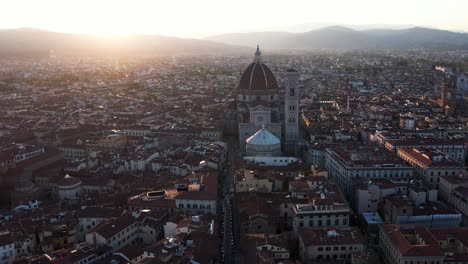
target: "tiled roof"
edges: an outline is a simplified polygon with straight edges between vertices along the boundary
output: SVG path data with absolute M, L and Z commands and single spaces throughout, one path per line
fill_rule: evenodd
M 382 227 L 384 231 L 388 236 L 393 245 L 398 251 L 402 256 L 442 256 L 444 255 L 439 246 L 438 242 L 435 237 L 431 234 L 427 228 L 418 226 L 401 226 L 389 224 L 384 224 Z M 413 244 L 406 238 L 405 234 L 411 234 L 411 233 L 419 236 L 424 243 L 422 244 Z
M 128 227 L 136 221 L 136 219 L 130 214 L 126 213 L 116 219 L 109 222 L 106 222 L 97 226 L 94 230 L 94 231 L 102 236 L 107 239 L 108 239 L 119 233 L 121 231 Z
M 360 244 L 364 244 L 364 238 L 360 231 L 357 227 L 341 228 L 300 228 L 299 233 L 300 237 L 305 246 L 334 245 L 343 245 Z
M 273 90 L 278 91 L 278 85 L 275 77 L 273 73 L 264 63 L 258 62 L 254 62 L 249 65 L 245 70 L 241 77 L 239 84 L 239 90 Z

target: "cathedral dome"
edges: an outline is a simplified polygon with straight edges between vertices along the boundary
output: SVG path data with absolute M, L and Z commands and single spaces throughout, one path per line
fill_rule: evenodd
M 240 80 L 239 86 L 239 90 L 253 90 L 257 91 L 274 90 L 278 90 L 278 85 L 275 77 L 272 71 L 262 62 L 261 58 L 261 54 L 259 49 L 257 46 L 257 52 L 256 50 L 254 62 L 249 65 L 243 73 Z

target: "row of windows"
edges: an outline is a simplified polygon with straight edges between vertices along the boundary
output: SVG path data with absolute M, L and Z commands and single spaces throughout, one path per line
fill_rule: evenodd
M 317 225 L 315 225 L 314 221 L 313 220 L 309 220 L 308 223 L 309 223 L 307 226 L 320 226 L 318 227 L 325 226 L 331 226 L 332 224 L 332 223 L 331 219 L 326 219 L 326 220 L 325 224 L 321 219 L 319 220 L 317 220 Z M 343 218 L 342 221 L 342 225 L 347 225 L 348 221 L 347 222 L 347 218 Z M 334 221 L 334 225 L 336 226 L 340 225 L 339 222 L 340 222 L 339 219 L 335 219 Z M 302 221 L 299 222 L 299 227 L 304 227 L 304 222 Z M 305 223 L 307 223 L 306 221 Z
M 9 249 L 13 247 L 13 245 L 12 244 L 8 244 L 10 245 L 0 246 L 0 249 L 4 250 L 5 249 Z
M 461 173 L 461 171 L 453 171 L 452 170 L 451 175 L 456 175 L 457 173 Z M 446 176 L 450 174 L 449 171 L 446 171 L 444 172 L 445 176 Z M 430 176 L 434 176 L 434 171 L 431 171 L 430 174 Z M 437 176 L 441 176 L 441 171 L 438 171 L 437 174 Z
M 331 255 L 321 255 L 321 254 L 317 256 L 317 260 L 318 258 L 319 260 L 324 258 L 325 259 L 330 259 Z M 341 254 L 340 257 L 342 259 L 349 258 L 350 256 L 350 254 Z M 332 257 L 333 259 L 337 259 L 338 257 L 337 253 L 336 255 L 335 253 Z
M 3 258 L 6 258 L 14 256 L 13 255 L 13 251 L 8 251 L 10 252 L 6 252 L 3 254 Z
M 405 264 L 439 264 L 439 261 L 405 261 Z
M 335 246 L 334 248 L 333 246 L 333 251 L 344 250 L 346 250 L 346 246 L 340 246 L 342 247 Z M 323 248 L 324 247 L 318 247 L 318 251 L 331 251 L 332 249 L 331 247 L 327 247 Z M 353 248 L 353 246 L 349 246 L 349 250 L 352 250 Z M 355 249 L 358 249 L 356 246 Z
M 192 204 L 187 204 L 186 207 L 188 209 L 198 209 L 198 207 L 201 209 L 205 209 L 205 205 L 203 204 L 202 203 L 199 207 L 197 204 L 190 205 Z M 209 203 L 207 206 L 206 204 L 206 209 L 211 209 L 211 205 Z M 184 208 L 184 204 L 179 204 L 179 208 Z

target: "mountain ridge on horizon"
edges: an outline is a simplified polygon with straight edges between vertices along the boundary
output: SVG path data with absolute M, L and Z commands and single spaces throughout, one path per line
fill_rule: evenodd
M 47 56 L 51 49 L 58 55 L 93 56 L 104 56 L 109 55 L 130 56 L 187 55 L 220 55 L 249 54 L 251 47 L 261 44 L 262 48 L 276 50 L 362 50 L 431 48 L 438 49 L 463 49 L 468 50 L 468 33 L 459 33 L 450 31 L 420 27 L 415 27 L 404 29 L 377 29 L 357 30 L 339 25 L 334 25 L 299 33 L 275 32 L 229 33 L 209 37 L 202 39 L 196 39 L 157 35 L 132 35 L 119 38 L 106 39 L 105 37 L 88 34 L 79 34 L 55 32 L 34 28 L 0 29 L 0 53 L 3 57 L 14 56 L 32 55 Z
M 229 44 L 253 47 L 260 42 L 264 48 L 273 49 L 292 49 L 303 50 L 326 49 L 402 49 L 425 48 L 450 49 L 455 48 L 468 49 L 468 33 L 455 32 L 447 30 L 436 29 L 418 26 L 404 29 L 372 29 L 358 30 L 340 25 L 328 26 L 299 33 L 284 32 L 268 32 L 230 33 L 211 36 L 204 39 Z
M 249 48 L 200 39 L 181 38 L 169 36 L 155 35 L 134 35 L 124 36 L 120 38 L 110 38 L 89 34 L 78 34 L 57 32 L 34 28 L 19 28 L 15 29 L 0 29 L 0 55 L 3 57 L 47 57 L 52 49 L 56 55 L 75 56 L 148 56 L 171 55 L 219 55 L 244 54 Z

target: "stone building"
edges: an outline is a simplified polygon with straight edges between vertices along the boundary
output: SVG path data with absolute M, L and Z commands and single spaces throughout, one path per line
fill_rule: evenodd
M 274 74 L 262 60 L 260 49 L 257 47 L 255 54 L 254 61 L 246 68 L 241 77 L 238 88 L 237 103 L 237 116 L 239 143 L 242 151 L 246 152 L 246 140 L 263 128 L 272 134 L 281 141 L 282 151 L 286 154 L 295 156 L 298 137 L 299 125 L 298 104 L 299 92 L 297 86 L 297 82 L 299 75 L 295 70 L 289 70 L 286 75 L 285 96 L 281 98 L 279 94 L 280 89 L 276 78 Z

